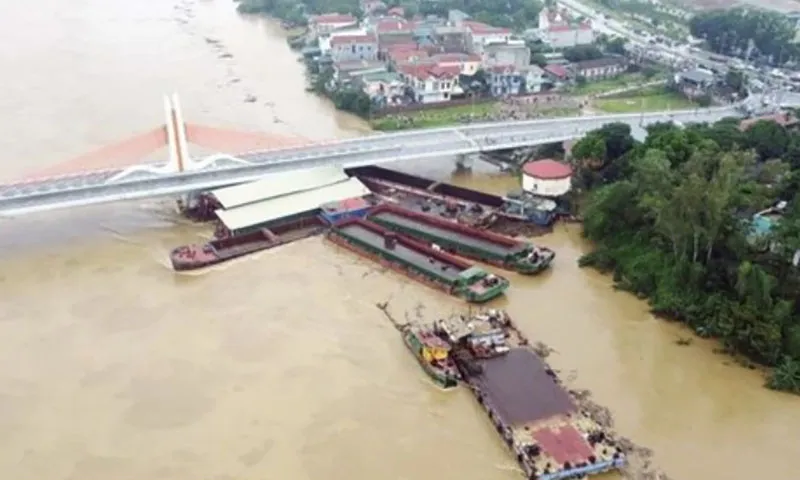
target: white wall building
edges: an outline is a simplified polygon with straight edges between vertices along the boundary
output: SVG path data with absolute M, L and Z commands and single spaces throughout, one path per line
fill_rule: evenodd
M 461 68 L 457 66 L 446 67 L 438 65 L 418 64 L 407 64 L 398 66 L 398 71 L 406 83 L 413 91 L 416 102 L 424 104 L 442 102 L 450 100 L 452 95 L 463 93 L 458 84 L 458 76 Z
M 581 45 L 588 45 L 594 43 L 594 34 L 589 20 L 577 21 L 573 20 L 568 11 L 564 9 L 563 10 L 543 8 L 539 14 L 539 36 L 543 42 L 554 48 L 569 48 Z
M 564 195 L 571 190 L 572 169 L 569 165 L 550 159 L 544 159 L 527 163 L 523 166 L 522 177 L 522 190 L 538 196 L 551 197 L 556 197 Z
M 361 60 L 372 61 L 376 60 L 378 55 L 378 43 L 375 34 L 365 34 L 367 35 L 341 36 L 332 38 L 330 42 L 331 50 L 331 56 L 334 62 L 345 62 Z
M 510 29 L 496 27 L 473 21 L 463 21 L 462 26 L 469 32 L 471 39 L 471 49 L 472 53 L 483 54 L 484 46 L 490 43 L 503 43 L 508 41 L 511 37 L 512 33 Z

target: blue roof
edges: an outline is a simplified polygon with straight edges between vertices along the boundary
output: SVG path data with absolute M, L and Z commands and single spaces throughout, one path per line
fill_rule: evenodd
M 766 235 L 776 226 L 776 221 L 769 217 L 761 215 L 757 215 L 753 217 L 751 224 L 752 233 L 755 235 L 760 236 Z

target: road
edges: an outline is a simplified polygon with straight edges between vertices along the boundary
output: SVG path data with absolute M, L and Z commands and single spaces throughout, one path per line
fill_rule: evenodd
M 351 167 L 415 159 L 434 159 L 564 141 L 577 138 L 608 123 L 623 122 L 635 127 L 643 127 L 653 123 L 674 121 L 683 123 L 712 122 L 727 117 L 740 115 L 733 106 L 681 111 L 592 116 L 486 123 L 425 130 L 413 130 L 389 134 L 377 134 L 355 139 L 275 151 L 245 152 L 235 157 L 217 156 L 202 160 L 203 169 L 181 173 L 159 173 L 153 165 L 134 167 L 127 170 L 109 170 L 40 180 L 0 187 L 0 214 L 16 215 L 76 206 L 172 195 L 250 181 L 272 172 L 326 165 Z

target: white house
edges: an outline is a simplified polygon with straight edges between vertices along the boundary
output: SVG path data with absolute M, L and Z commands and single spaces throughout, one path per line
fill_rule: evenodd
M 471 49 L 472 53 L 482 54 L 486 44 L 493 43 L 500 43 L 507 42 L 510 38 L 512 33 L 510 29 L 496 27 L 478 22 L 469 20 L 464 20 L 461 25 L 467 30 L 471 38 Z
M 317 39 L 318 46 L 322 55 L 330 55 L 332 50 L 331 45 L 331 41 L 335 38 L 347 36 L 360 36 L 367 35 L 369 32 L 363 28 L 352 27 L 348 28 L 345 28 L 319 35 Z
M 460 67 L 423 64 L 407 64 L 398 66 L 398 71 L 408 87 L 414 92 L 415 101 L 419 103 L 432 103 L 448 101 L 454 93 L 462 93 L 458 83 L 458 76 L 460 72 Z
M 436 54 L 431 57 L 431 61 L 440 66 L 445 67 L 451 67 L 455 66 L 459 68 L 461 75 L 472 76 L 480 69 L 482 65 L 480 56 L 474 54 L 456 53 L 445 53 L 441 54 Z
M 346 62 L 360 60 L 372 61 L 377 59 L 378 53 L 378 43 L 375 34 L 364 34 L 366 35 L 342 36 L 333 37 L 330 42 L 331 50 L 330 54 L 334 62 Z
M 543 8 L 539 14 L 539 36 L 543 42 L 554 48 L 569 48 L 581 45 L 588 45 L 594 43 L 594 34 L 589 20 L 577 21 L 573 20 L 568 11 L 564 9 L 563 10 Z
M 509 39 L 501 42 L 487 42 L 484 46 L 481 58 L 484 66 L 503 65 L 512 65 L 518 70 L 530 65 L 531 53 L 524 40 L 515 40 Z

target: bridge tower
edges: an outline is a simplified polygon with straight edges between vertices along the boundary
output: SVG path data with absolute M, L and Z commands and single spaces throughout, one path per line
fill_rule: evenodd
M 165 126 L 167 137 L 167 142 L 169 150 L 169 158 L 166 169 L 173 172 L 183 172 L 188 169 L 192 169 L 193 165 L 188 149 L 186 129 L 181 110 L 178 95 L 174 94 L 170 96 L 164 95 Z

